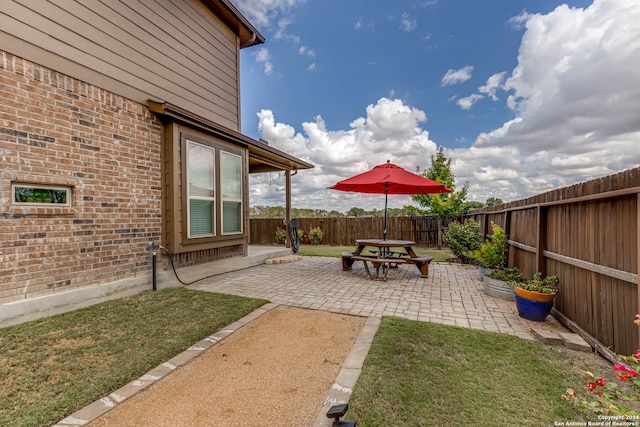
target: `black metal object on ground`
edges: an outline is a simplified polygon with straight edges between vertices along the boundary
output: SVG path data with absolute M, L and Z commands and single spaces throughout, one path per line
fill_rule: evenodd
M 330 408 L 327 412 L 326 417 L 334 419 L 332 427 L 356 427 L 356 422 L 352 421 L 346 421 L 348 420 L 341 421 L 339 417 L 343 417 L 346 413 L 348 409 L 348 404 L 344 404 L 334 405 L 330 407 Z

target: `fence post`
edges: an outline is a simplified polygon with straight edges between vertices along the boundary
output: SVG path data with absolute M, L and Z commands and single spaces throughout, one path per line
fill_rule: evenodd
M 288 230 L 289 225 L 291 221 L 291 171 L 286 169 L 285 174 L 285 192 L 286 190 L 285 199 L 285 223 L 286 221 L 285 231 Z M 286 242 L 286 247 L 291 249 L 291 243 L 289 237 L 287 237 Z M 286 235 L 288 236 L 288 231 Z
M 638 281 L 636 290 L 637 294 L 637 308 L 636 313 L 640 313 L 640 192 L 636 194 L 636 218 L 637 226 L 636 224 L 637 232 L 636 245 L 637 261 L 637 265 Z M 638 341 L 640 344 L 640 328 L 636 328 L 638 335 Z
M 536 267 L 537 271 L 541 272 L 543 277 L 546 275 L 544 252 L 547 244 L 546 240 L 547 222 L 547 208 L 538 205 L 536 215 L 537 228 L 536 245 Z

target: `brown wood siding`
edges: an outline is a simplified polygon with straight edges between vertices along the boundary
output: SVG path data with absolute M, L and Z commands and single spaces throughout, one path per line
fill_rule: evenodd
M 237 37 L 202 4 L 196 0 L 132 0 L 125 2 L 111 2 L 64 0 L 5 0 L 0 11 L 0 43 L 11 53 L 143 103 L 150 99 L 170 102 L 239 132 L 239 92 L 238 75 L 239 53 Z
M 165 157 L 163 174 L 164 196 L 164 245 L 174 254 L 203 251 L 230 246 L 242 246 L 245 252 L 244 247 L 247 243 L 248 227 L 246 227 L 248 215 L 248 171 L 247 166 L 248 151 L 187 127 L 173 123 L 167 126 L 164 151 Z M 241 156 L 242 160 L 243 198 L 243 230 L 241 234 L 233 235 L 223 235 L 221 220 L 221 181 L 216 174 L 216 237 L 190 240 L 187 238 L 186 207 L 188 202 L 185 187 L 186 178 L 183 173 L 186 153 L 183 152 L 183 139 L 189 139 L 213 147 L 216 151 L 216 171 L 220 170 L 219 158 L 221 150 Z

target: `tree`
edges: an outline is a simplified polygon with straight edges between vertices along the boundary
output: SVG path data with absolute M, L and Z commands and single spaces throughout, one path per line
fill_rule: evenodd
M 466 200 L 468 189 L 468 183 L 464 184 L 463 188 L 456 192 L 455 189 L 455 177 L 451 169 L 451 159 L 446 158 L 443 152 L 443 147 L 441 146 L 435 156 L 431 154 L 431 167 L 421 173 L 422 176 L 443 184 L 454 192 L 411 196 L 422 207 L 428 209 L 431 213 L 440 215 L 442 217 L 453 217 L 460 213 Z M 417 172 L 420 173 L 419 167 Z
M 461 213 L 466 213 L 472 210 L 478 209 L 486 206 L 485 205 L 485 204 L 481 202 L 475 201 L 468 201 L 463 204 L 463 205 Z
M 361 217 L 365 216 L 365 211 L 363 208 L 353 207 L 347 212 L 347 216 L 354 217 Z
M 502 204 L 504 204 L 503 203 L 502 199 L 498 198 L 490 197 L 486 200 L 486 206 L 496 206 Z

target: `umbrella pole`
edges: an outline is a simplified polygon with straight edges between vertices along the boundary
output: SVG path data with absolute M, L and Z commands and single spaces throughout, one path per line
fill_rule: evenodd
M 383 233 L 383 240 L 386 240 L 387 234 L 387 209 L 388 193 L 388 189 L 389 185 L 387 182 L 385 185 L 385 208 L 384 212 Z

